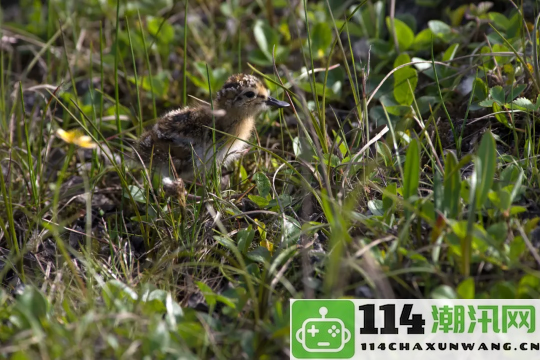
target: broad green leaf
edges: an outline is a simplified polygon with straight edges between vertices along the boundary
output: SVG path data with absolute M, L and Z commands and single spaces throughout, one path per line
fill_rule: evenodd
M 216 295 L 214 291 L 207 285 L 202 282 L 198 281 L 195 282 L 195 283 L 201 292 L 209 306 L 212 307 L 216 305 Z
M 459 43 L 455 43 L 448 48 L 443 55 L 443 61 L 448 61 L 453 60 L 457 51 L 459 47 Z
M 492 107 L 495 102 L 493 99 L 485 99 L 479 102 L 479 104 L 480 106 L 485 107 Z
M 221 295 L 217 295 L 216 298 L 216 300 L 233 309 L 237 308 L 236 307 L 236 305 L 233 300 Z
M 527 86 L 526 84 L 519 84 L 511 89 L 506 99 L 506 104 L 511 103 L 515 99 L 524 91 Z
M 169 22 L 162 18 L 158 17 L 148 17 L 147 25 L 148 31 L 159 43 L 168 44 L 174 39 L 174 28 Z
M 329 25 L 325 22 L 321 22 L 313 26 L 311 30 L 311 36 L 313 55 L 317 58 L 323 57 L 330 47 L 332 42 L 332 30 Z
M 515 284 L 512 282 L 504 281 L 500 281 L 492 286 L 489 291 L 491 299 L 516 299 L 516 293 Z
M 340 163 L 340 158 L 333 154 L 323 154 L 323 163 L 327 166 L 329 166 L 333 168 L 337 167 Z
M 427 113 L 432 109 L 440 102 L 440 98 L 438 96 L 426 95 L 418 98 L 417 97 L 417 102 L 419 110 L 421 114 Z
M 217 236 L 217 235 L 213 237 L 217 242 L 226 248 L 232 251 L 234 251 L 238 249 L 237 244 L 234 243 L 230 238 L 223 236 Z
M 469 277 L 461 282 L 457 287 L 457 293 L 461 299 L 474 299 L 475 297 L 475 285 L 474 278 Z
M 428 49 L 430 48 L 433 34 L 432 30 L 428 28 L 419 32 L 414 39 L 412 46 L 415 50 L 421 50 Z
M 432 20 L 428 22 L 428 25 L 431 30 L 435 36 L 446 42 L 450 41 L 452 37 L 452 30 L 450 26 L 443 22 L 438 20 Z
M 407 106 L 412 105 L 414 98 L 414 93 L 418 80 L 417 71 L 409 65 L 394 72 L 394 95 L 395 99 L 399 104 Z M 394 68 L 410 62 L 410 57 L 404 53 L 397 57 L 394 63 Z
M 499 244 L 503 244 L 507 237 L 508 225 L 504 222 L 500 222 L 492 225 L 487 229 L 487 233 Z
M 151 325 L 148 334 L 148 338 L 147 342 L 148 346 L 150 352 L 165 352 L 168 347 L 169 349 L 170 338 L 170 334 L 167 328 L 166 321 L 160 321 Z
M 387 59 L 392 51 L 393 47 L 392 43 L 388 41 L 385 41 L 381 39 L 370 39 L 370 44 L 373 54 L 382 59 Z
M 265 247 L 260 246 L 255 249 L 247 254 L 247 258 L 254 262 L 259 263 L 263 263 L 267 262 L 270 258 L 270 251 Z
M 459 208 L 459 204 L 461 188 L 460 170 L 457 166 L 458 161 L 454 153 L 449 151 L 446 157 L 445 165 L 444 184 L 444 197 L 443 206 L 446 216 L 452 218 L 457 218 Z
M 506 103 L 505 100 L 505 94 L 504 89 L 500 86 L 496 86 L 492 88 L 491 87 L 490 92 L 491 98 L 501 105 L 503 105 Z
M 237 235 L 236 235 L 238 247 L 241 253 L 246 254 L 251 244 L 255 234 L 255 230 L 252 229 L 252 225 L 249 225 L 248 228 L 238 231 Z
M 501 211 L 505 211 L 509 209 L 511 204 L 511 195 L 509 191 L 505 189 L 501 189 L 497 191 L 496 192 L 491 190 L 488 195 L 488 197 L 493 204 Z
M 505 30 L 510 26 L 510 22 L 507 17 L 500 13 L 494 12 L 490 12 L 488 15 L 493 25 L 499 29 L 504 31 Z
M 508 119 L 507 114 L 503 112 L 503 108 L 496 102 L 494 102 L 492 107 L 493 107 L 494 116 L 499 122 L 503 124 L 507 127 L 511 129 L 514 127 L 509 123 Z
M 268 199 L 261 196 L 255 195 L 248 195 L 248 198 L 256 204 L 260 208 L 265 208 L 269 205 L 270 201 Z
M 498 55 L 500 56 L 494 56 L 495 61 L 496 61 L 498 66 L 501 67 L 512 60 L 512 57 L 508 56 L 504 56 Z M 501 44 L 496 44 L 492 46 L 493 52 L 494 53 L 498 53 L 507 52 L 511 51 L 505 45 Z
M 517 98 L 517 99 L 513 101 L 513 104 L 522 109 L 528 111 L 533 111 L 537 110 L 538 104 L 533 104 L 529 99 L 522 97 L 521 98 Z
M 32 286 L 27 286 L 24 291 L 22 295 L 17 299 L 15 308 L 25 315 L 30 322 L 34 321 L 38 321 L 46 317 L 49 308 L 49 304 L 45 296 L 36 288 Z
M 389 147 L 386 143 L 379 141 L 375 144 L 375 147 L 378 155 L 382 157 L 384 161 L 385 166 L 391 166 L 393 163 L 393 158 L 392 153 Z
M 135 201 L 142 203 L 146 203 L 146 199 L 144 190 L 135 185 L 128 185 L 128 189 L 131 195 Z M 129 198 L 129 194 L 125 193 L 124 192 L 124 197 Z
M 476 99 L 480 101 L 486 99 L 488 95 L 488 88 L 484 81 L 480 78 L 476 77 L 478 78 L 475 78 L 473 88 L 474 86 L 474 95 Z M 487 106 L 491 106 L 493 104 L 491 104 Z
M 287 247 L 296 244 L 296 243 L 300 237 L 302 228 L 300 224 L 297 220 L 292 217 L 285 215 L 284 218 L 279 220 L 279 223 L 282 227 L 282 234 L 284 239 L 284 243 L 285 247 Z
M 268 204 L 268 208 L 270 208 L 274 211 L 279 211 L 280 207 L 286 208 L 292 204 L 292 198 L 290 195 L 286 194 L 282 194 L 277 197 L 277 198 L 270 200 Z
M 394 18 L 394 26 L 400 52 L 406 51 L 413 44 L 414 40 L 414 33 L 408 25 L 402 21 Z M 386 19 L 387 28 L 391 31 L 391 21 L 388 16 Z
M 460 6 L 454 10 L 449 10 L 447 11 L 447 15 L 450 19 L 450 24 L 455 27 L 460 26 L 461 23 L 466 12 L 469 10 L 470 6 L 467 4 L 468 5 L 464 5 Z M 441 5 L 442 0 L 437 0 L 435 4 L 431 4 L 432 6 L 433 7 Z M 418 5 L 418 0 L 416 2 Z
M 254 34 L 255 39 L 260 49 L 267 58 L 268 60 L 272 60 L 272 53 L 274 46 L 277 48 L 279 43 L 279 34 L 271 27 L 265 22 L 261 20 L 257 20 L 253 28 Z
M 368 207 L 372 214 L 376 216 L 382 216 L 384 213 L 382 200 L 374 199 L 376 200 L 372 200 L 368 201 Z
M 480 146 L 475 161 L 475 169 L 477 182 L 476 189 L 476 199 L 477 209 L 481 209 L 488 197 L 489 192 L 493 183 L 496 169 L 496 152 L 495 141 L 491 133 L 488 130 L 484 135 L 481 141 Z
M 254 176 L 255 183 L 260 196 L 264 198 L 265 198 L 270 194 L 271 188 L 271 184 L 269 180 L 266 175 L 261 172 L 257 172 Z
M 512 206 L 510 209 L 509 215 L 516 215 L 522 213 L 524 213 L 528 211 L 526 207 L 520 206 Z
M 540 287 L 540 279 L 536 275 L 528 274 L 523 276 L 519 282 L 518 289 L 518 293 L 517 297 L 521 299 L 528 298 L 538 298 L 538 291 Z
M 170 75 L 167 71 L 163 71 L 151 77 L 147 76 L 143 76 L 138 78 L 140 85 L 142 89 L 149 93 L 153 90 L 153 93 L 161 98 L 167 97 L 168 92 L 170 83 L 169 79 Z M 135 83 L 135 77 L 128 77 L 129 81 Z
M 432 299 L 456 299 L 457 295 L 454 289 L 447 285 L 440 285 L 432 291 L 431 296 Z
M 403 195 L 404 199 L 408 199 L 413 196 L 416 196 L 419 183 L 420 175 L 420 155 L 418 141 L 417 139 L 413 139 L 410 144 L 406 154 L 406 159 L 405 163 L 404 174 Z

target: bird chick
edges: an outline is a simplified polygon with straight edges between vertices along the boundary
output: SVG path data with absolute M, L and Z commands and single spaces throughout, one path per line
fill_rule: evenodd
M 287 102 L 280 101 L 270 96 L 268 90 L 259 79 L 251 75 L 237 74 L 229 77 L 225 84 L 217 93 L 214 103 L 214 111 L 207 105 L 202 105 L 174 110 L 166 114 L 150 129 L 141 136 L 137 143 L 137 149 L 145 163 L 152 162 L 162 173 L 167 178 L 173 175 L 170 169 L 171 162 L 179 178 L 190 180 L 197 174 L 211 168 L 215 148 L 217 166 L 225 166 L 239 156 L 241 152 L 248 144 L 246 143 L 255 127 L 255 118 L 270 106 L 281 108 L 289 106 Z M 216 130 L 213 135 L 214 122 Z M 165 182 L 172 182 L 169 178 Z

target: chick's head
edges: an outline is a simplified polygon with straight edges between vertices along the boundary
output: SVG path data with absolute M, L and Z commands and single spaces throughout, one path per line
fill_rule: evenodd
M 217 101 L 219 108 L 224 110 L 228 113 L 237 114 L 248 117 L 255 116 L 269 107 L 276 107 L 281 108 L 289 106 L 288 102 L 280 101 L 270 96 L 269 91 L 257 77 L 251 75 L 241 74 L 237 74 L 229 77 L 225 84 L 217 94 Z

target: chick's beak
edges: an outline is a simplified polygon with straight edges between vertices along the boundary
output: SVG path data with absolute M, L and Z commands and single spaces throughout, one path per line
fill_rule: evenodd
M 269 96 L 267 100 L 266 99 L 266 104 L 270 106 L 274 106 L 280 108 L 284 108 L 289 106 L 289 103 L 275 99 L 275 98 Z

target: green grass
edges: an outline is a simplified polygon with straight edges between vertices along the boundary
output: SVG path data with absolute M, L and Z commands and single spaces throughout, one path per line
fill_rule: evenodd
M 23 1 L 23 13 L 3 13 L 0 31 L 0 293 L 0 357 L 17 359 L 90 358 L 280 359 L 289 356 L 289 298 L 397 297 L 402 298 L 538 298 L 540 294 L 540 260 L 537 228 L 540 173 L 537 160 L 540 149 L 536 127 L 540 113 L 538 51 L 538 16 L 509 7 L 504 14 L 470 5 L 442 13 L 442 20 L 430 20 L 424 29 L 409 13 L 386 19 L 383 3 L 327 1 L 301 1 L 295 9 L 286 1 L 128 2 Z M 188 95 L 210 102 L 229 74 L 239 70 L 261 76 L 276 98 L 291 100 L 294 107 L 261 115 L 248 153 L 227 169 L 213 168 L 185 186 L 189 194 L 167 197 L 156 173 L 130 164 L 138 161 L 129 144 L 162 113 L 194 101 Z M 85 133 L 97 147 L 89 150 L 59 139 L 57 129 Z M 372 52 L 358 51 L 360 39 L 368 40 Z M 221 187 L 221 175 L 228 175 L 226 187 Z M 473 18 L 463 18 L 467 9 Z

